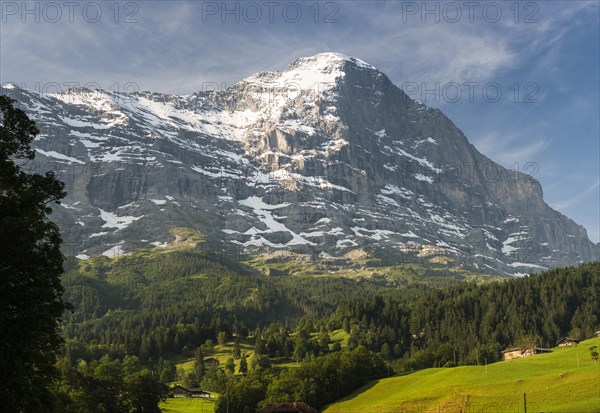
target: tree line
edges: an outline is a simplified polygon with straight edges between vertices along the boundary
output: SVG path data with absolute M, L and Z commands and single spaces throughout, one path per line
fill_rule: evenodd
M 342 328 L 350 334 L 349 346 L 362 345 L 371 350 L 382 353 L 386 359 L 401 359 L 396 365 L 399 370 L 407 370 L 451 364 L 474 364 L 499 360 L 503 349 L 510 346 L 534 345 L 548 347 L 554 347 L 559 339 L 566 336 L 577 338 L 591 337 L 600 325 L 600 262 L 571 267 L 549 270 L 542 273 L 504 282 L 493 282 L 482 285 L 466 283 L 441 289 L 435 289 L 424 291 L 412 297 L 384 297 L 376 295 L 365 299 L 350 300 L 340 305 L 331 319 L 335 328 Z

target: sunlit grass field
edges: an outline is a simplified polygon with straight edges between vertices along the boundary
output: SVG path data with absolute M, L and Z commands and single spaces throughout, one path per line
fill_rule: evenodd
M 429 369 L 410 374 L 374 381 L 343 400 L 328 407 L 324 412 L 337 413 L 436 412 L 467 412 L 471 413 L 488 412 L 524 412 L 524 392 L 527 400 L 527 412 L 565 412 L 573 413 L 600 412 L 600 362 L 595 364 L 590 355 L 590 346 L 600 345 L 600 340 L 596 338 L 581 342 L 578 346 L 555 348 L 552 353 L 483 366 L 469 366 Z
M 214 413 L 214 405 L 216 399 L 212 398 L 211 399 L 199 398 L 168 398 L 166 402 L 161 403 L 160 407 L 163 413 Z

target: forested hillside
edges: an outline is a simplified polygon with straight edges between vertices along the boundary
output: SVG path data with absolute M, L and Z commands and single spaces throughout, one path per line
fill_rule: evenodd
M 168 384 L 175 380 L 181 380 L 228 396 L 230 405 L 252 413 L 258 404 L 302 399 L 320 407 L 352 391 L 370 379 L 428 367 L 491 363 L 500 359 L 502 349 L 508 346 L 532 344 L 552 346 L 558 338 L 567 335 L 587 337 L 598 329 L 600 317 L 600 262 L 553 270 L 519 279 L 460 281 L 461 277 L 440 278 L 446 272 L 408 273 L 392 282 L 377 277 L 352 279 L 339 274 L 311 275 L 311 271 L 267 271 L 255 261 L 230 263 L 191 248 L 168 250 L 147 250 L 113 260 L 103 257 L 70 263 L 64 278 L 66 299 L 72 304 L 74 310 L 66 315 L 64 329 L 66 341 L 63 369 L 93 378 L 95 369 L 118 361 L 122 376 L 126 365 L 137 365 L 128 374 L 148 368 L 156 379 Z M 172 362 L 202 349 L 208 356 L 214 343 L 232 353 L 226 367 L 201 369 L 198 355 L 190 374 L 177 373 Z M 217 411 L 225 411 L 222 398 L 216 404 Z M 341 341 L 331 339 L 334 335 L 347 337 Z M 240 339 L 246 347 L 240 355 Z M 355 369 L 368 372 L 360 376 Z M 81 362 L 90 367 L 82 370 Z
M 215 342 L 218 332 L 235 333 L 245 336 L 256 328 L 276 321 L 284 323 L 292 329 L 300 318 L 324 319 L 334 312 L 338 305 L 349 297 L 359 298 L 375 293 L 390 294 L 391 290 L 374 282 L 355 281 L 340 277 L 266 277 L 250 267 L 225 263 L 205 253 L 188 250 L 177 250 L 163 253 L 142 252 L 115 260 L 102 257 L 73 263 L 64 276 L 65 298 L 75 310 L 65 316 L 65 331 L 70 343 L 96 343 L 115 354 L 136 354 L 144 359 L 158 357 L 167 352 L 178 353 L 185 347 L 194 348 L 211 338 Z
M 437 290 L 429 290 L 413 296 L 399 299 L 392 297 L 386 299 L 379 297 L 349 301 L 339 306 L 333 318 L 336 327 L 342 327 L 350 333 L 350 342 L 387 353 L 389 349 L 397 348 L 394 356 L 403 358 L 404 368 L 410 369 L 444 365 L 448 363 L 474 364 L 487 358 L 488 362 L 498 360 L 500 356 L 500 350 L 510 345 L 531 344 L 553 347 L 558 339 L 567 335 L 575 337 L 589 337 L 599 328 L 600 315 L 600 264 L 594 263 L 568 268 L 551 270 L 543 273 L 505 282 L 494 282 L 480 286 L 468 283 Z

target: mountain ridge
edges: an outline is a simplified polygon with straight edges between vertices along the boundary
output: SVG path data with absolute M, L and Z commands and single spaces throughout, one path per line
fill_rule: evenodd
M 541 184 L 528 174 L 503 168 L 480 153 L 443 113 L 411 99 L 379 70 L 358 59 L 332 52 L 294 60 L 283 72 L 259 72 L 222 91 L 179 96 L 149 92 L 129 93 L 78 90 L 45 96 L 13 86 L 5 87 L 42 131 L 33 145 L 38 153 L 37 167 L 46 166 L 67 176 L 67 199 L 53 214 L 74 254 L 82 258 L 103 253 L 109 255 L 149 245 L 161 246 L 170 240 L 170 228 L 189 227 L 203 231 L 212 242 L 223 241 L 242 250 L 291 249 L 324 257 L 342 254 L 353 248 L 369 247 L 373 254 L 392 259 L 446 255 L 459 265 L 506 274 L 523 274 L 529 271 L 599 259 L 600 246 L 589 241 L 585 229 L 545 204 Z

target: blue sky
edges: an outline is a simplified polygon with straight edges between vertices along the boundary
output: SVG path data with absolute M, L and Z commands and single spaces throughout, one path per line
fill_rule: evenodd
M 188 2 L 182 1 L 100 2 L 0 2 L 0 82 L 15 82 L 41 91 L 54 82 L 65 89 L 70 82 L 91 83 L 105 89 L 148 90 L 186 94 L 217 84 L 226 87 L 257 71 L 282 69 L 295 58 L 330 50 L 361 58 L 385 72 L 395 84 L 407 91 L 412 97 L 444 111 L 482 153 L 506 167 L 532 173 L 542 184 L 546 202 L 584 226 L 593 242 L 600 241 L 600 9 L 598 1 L 495 2 L 325 1 Z

